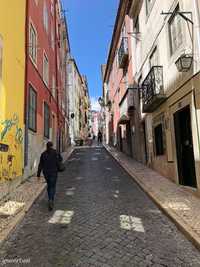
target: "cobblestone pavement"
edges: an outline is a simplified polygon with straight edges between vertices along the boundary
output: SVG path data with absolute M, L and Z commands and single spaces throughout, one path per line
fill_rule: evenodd
M 107 267 L 168 266 L 200 266 L 200 253 L 177 229 L 173 223 L 164 215 L 128 175 L 103 148 L 85 148 L 75 150 L 67 162 L 67 170 L 59 176 L 56 204 L 53 212 L 47 212 L 46 191 L 32 208 L 16 231 L 0 250 L 1 265 L 8 266 L 14 266 L 55 267 L 59 266 L 68 267 Z

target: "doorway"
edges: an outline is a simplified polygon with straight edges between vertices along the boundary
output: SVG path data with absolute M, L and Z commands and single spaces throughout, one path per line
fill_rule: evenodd
M 120 125 L 118 129 L 119 133 L 119 147 L 121 153 L 123 150 L 122 136 L 122 128 Z
M 145 165 L 148 161 L 147 152 L 147 145 L 146 132 L 146 128 L 145 121 L 143 121 L 142 124 L 143 134 L 144 148 L 144 155 Z
M 195 164 L 193 146 L 192 135 L 191 122 L 190 107 L 189 105 L 184 108 L 178 111 L 174 114 L 174 123 L 175 131 L 176 147 L 177 161 L 178 169 L 179 183 L 182 185 L 186 186 L 197 187 L 195 168 Z
M 127 147 L 127 151 L 129 156 L 131 157 L 133 156 L 132 149 L 132 138 L 131 127 L 130 122 L 129 120 L 126 124 L 126 133 Z

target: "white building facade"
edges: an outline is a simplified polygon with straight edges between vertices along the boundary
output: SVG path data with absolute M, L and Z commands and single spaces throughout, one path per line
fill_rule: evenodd
M 150 0 L 140 1 L 136 0 L 131 2 L 131 7 L 128 14 L 132 19 L 130 35 L 132 44 L 133 55 L 132 59 L 133 63 L 133 76 L 135 80 L 135 85 L 141 93 L 141 117 L 145 127 L 145 139 L 147 164 L 160 173 L 171 179 L 178 184 L 191 187 L 200 191 L 200 141 L 199 137 L 200 129 L 200 26 L 200 4 L 198 0 L 167 0 L 163 1 L 159 0 Z
M 69 78 L 69 131 L 71 143 L 73 145 L 75 144 L 75 140 L 80 137 L 79 122 L 80 118 L 79 117 L 79 105 L 80 93 L 82 89 L 82 79 L 75 61 L 74 59 L 70 59 L 69 62 L 68 68 Z

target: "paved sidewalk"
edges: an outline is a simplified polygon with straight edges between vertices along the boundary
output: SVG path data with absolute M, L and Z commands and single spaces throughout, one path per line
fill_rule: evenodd
M 28 179 L 18 187 L 16 189 L 11 195 L 7 197 L 5 201 L 0 201 L 0 245 L 5 241 L 24 217 L 27 212 L 43 191 L 46 186 L 46 182 L 42 177 L 39 181 L 37 177 L 32 177 Z M 64 161 L 66 161 L 71 154 L 74 148 L 70 148 L 68 151 L 62 154 Z
M 106 146 L 105 147 L 107 150 L 134 179 L 141 187 L 157 204 L 176 224 L 179 229 L 183 231 L 186 236 L 194 243 L 194 245 L 200 249 L 200 199 L 187 189 L 182 186 L 177 185 L 168 179 L 162 176 L 156 172 L 144 165 L 139 163 L 113 148 Z

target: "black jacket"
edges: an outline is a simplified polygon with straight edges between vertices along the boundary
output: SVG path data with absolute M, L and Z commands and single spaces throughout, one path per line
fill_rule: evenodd
M 59 162 L 63 161 L 61 156 L 56 150 L 52 149 L 49 150 L 47 152 L 47 150 L 42 153 L 41 155 L 39 164 L 38 169 L 37 175 L 39 178 L 42 170 L 44 175 L 44 176 L 55 175 L 57 175 L 58 171 Z

